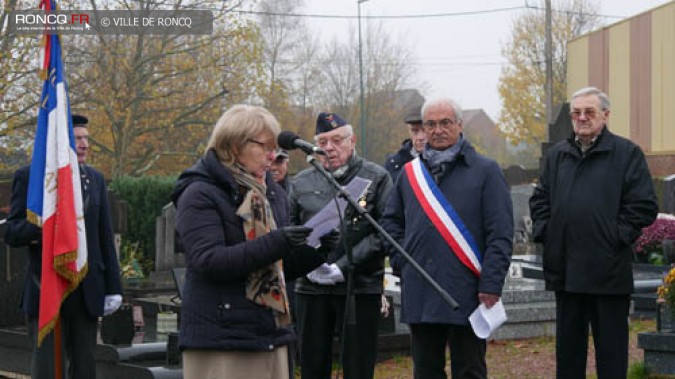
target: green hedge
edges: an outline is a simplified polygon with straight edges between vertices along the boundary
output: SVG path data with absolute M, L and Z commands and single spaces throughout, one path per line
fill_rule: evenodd
M 171 201 L 170 197 L 176 181 L 176 177 L 151 177 L 121 177 L 111 182 L 109 186 L 119 197 L 128 203 L 127 231 L 123 236 L 123 240 L 129 243 L 139 243 L 139 250 L 144 258 L 154 262 L 155 252 L 155 239 L 156 219 L 161 213 L 163 207 Z

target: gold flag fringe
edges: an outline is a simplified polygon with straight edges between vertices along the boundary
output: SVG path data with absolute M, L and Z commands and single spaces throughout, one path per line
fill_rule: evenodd
M 42 227 L 42 217 L 37 214 L 29 210 L 27 210 L 27 220 L 31 223 L 39 227 Z
M 60 301 L 59 305 L 59 309 L 55 316 L 42 328 L 38 332 L 38 346 L 40 346 L 44 338 L 51 332 L 52 332 L 60 315 L 60 309 L 63 302 L 79 285 L 84 279 L 88 271 L 88 261 L 79 272 L 75 273 L 69 270 L 65 270 L 61 264 L 73 261 L 74 257 L 76 257 L 77 251 L 73 251 L 57 257 L 55 259 L 55 268 L 57 273 L 68 280 L 69 284 Z M 63 256 L 71 257 L 70 261 Z

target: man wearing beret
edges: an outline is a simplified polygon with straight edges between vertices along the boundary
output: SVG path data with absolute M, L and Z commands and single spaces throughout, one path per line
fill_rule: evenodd
M 404 120 L 407 125 L 410 138 L 403 141 L 400 150 L 396 153 L 388 156 L 385 162 L 385 168 L 389 173 L 393 182 L 395 182 L 401 170 L 406 163 L 419 156 L 427 142 L 427 138 L 422 123 L 421 104 L 410 108 Z
M 384 260 L 385 256 L 380 237 L 373 227 L 351 207 L 347 207 L 343 216 L 342 244 L 328 255 L 327 263 L 296 282 L 296 322 L 300 336 L 301 356 L 301 371 L 303 379 L 329 379 L 331 375 L 333 339 L 336 331 L 342 342 L 344 379 L 373 378 L 376 359 L 378 326 L 383 288 Z M 358 201 L 375 220 L 383 214 L 387 194 L 393 186 L 390 177 L 382 167 L 358 156 L 355 151 L 356 139 L 352 126 L 335 113 L 320 113 L 317 117 L 315 143 L 327 153 L 322 159 L 323 166 L 341 186 L 345 186 L 357 177 L 370 181 L 367 191 Z M 302 225 L 334 199 L 334 190 L 324 177 L 313 167 L 300 172 L 291 182 L 289 193 L 292 224 Z M 353 274 L 353 307 L 351 317 L 356 323 L 348 323 L 346 330 L 342 330 L 348 284 L 346 280 L 349 269 Z M 352 262 L 348 262 L 345 246 L 352 250 Z
M 108 206 L 106 185 L 102 173 L 84 164 L 89 150 L 87 125 L 88 120 L 85 116 L 73 115 L 72 120 L 76 151 L 80 169 L 88 256 L 88 271 L 83 281 L 63 302 L 60 311 L 64 363 L 60 366 L 66 371 L 65 379 L 90 379 L 96 377 L 96 364 L 94 356 L 96 345 L 98 317 L 113 314 L 122 303 L 122 290 L 119 265 L 115 249 L 110 215 Z M 40 292 L 42 243 L 42 229 L 27 220 L 26 207 L 30 168 L 30 164 L 17 170 L 14 175 L 12 187 L 11 208 L 4 236 L 5 243 L 13 247 L 28 247 L 30 254 L 26 278 L 22 295 L 21 308 L 26 315 L 29 333 L 33 348 L 31 367 L 31 378 L 36 379 L 54 379 L 54 333 L 48 334 L 38 348 L 37 339 Z

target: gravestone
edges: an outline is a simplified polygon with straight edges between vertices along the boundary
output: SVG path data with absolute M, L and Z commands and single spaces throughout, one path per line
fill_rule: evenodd
M 503 170 L 504 175 L 508 185 L 513 186 L 531 183 L 538 177 L 539 169 L 526 169 L 522 166 L 512 165 Z
M 20 248 L 11 248 L 5 244 L 3 238 L 6 226 L 4 222 L 0 225 L 0 305 L 0 326 L 15 326 L 24 324 L 24 317 L 19 307 L 21 295 L 28 263 L 28 248 L 24 247 Z M 0 212 L 0 220 L 4 220 L 7 215 Z
M 169 270 L 181 264 L 176 260 L 175 243 L 175 225 L 176 211 L 173 203 L 169 203 L 163 207 L 161 215 L 156 218 L 156 239 L 155 270 L 160 271 Z
M 675 174 L 663 178 L 663 182 L 661 198 L 662 202 L 661 212 L 666 213 L 675 214 Z
M 131 345 L 135 332 L 133 316 L 133 307 L 128 304 L 123 304 L 116 312 L 111 315 L 102 318 L 100 333 L 103 343 L 115 345 Z
M 534 190 L 534 186 L 530 183 L 525 185 L 519 185 L 511 187 L 511 197 L 513 205 L 514 238 L 513 255 L 534 254 L 538 253 L 537 246 L 532 240 L 532 222 L 530 217 L 529 204 L 529 200 Z
M 501 298 L 503 302 L 508 319 L 504 324 L 491 335 L 489 339 L 501 340 L 530 338 L 555 335 L 555 320 L 556 314 L 554 292 L 546 291 L 543 280 L 509 275 L 506 279 Z M 529 257 L 536 260 L 538 257 Z
M 671 333 L 653 332 L 643 332 L 638 334 L 638 347 L 644 350 L 644 364 L 646 369 L 648 369 L 650 374 L 661 375 L 668 375 L 669 378 L 675 374 L 675 334 Z
M 553 144 L 557 142 L 565 139 L 569 137 L 573 130 L 570 115 L 570 103 L 564 103 L 559 106 L 553 123 L 549 125 L 549 142 Z
M 569 117 L 570 107 L 570 103 L 564 103 L 559 106 L 554 117 L 554 121 L 548 125 L 548 141 L 541 144 L 541 148 L 540 167 L 541 167 L 549 148 L 556 143 L 569 137 L 573 130 L 570 115 Z
M 122 236 L 126 233 L 128 226 L 128 203 L 120 198 L 114 191 L 108 189 L 108 202 L 112 221 L 112 225 L 114 236 L 114 241 L 117 254 L 119 261 L 120 255 L 120 249 Z

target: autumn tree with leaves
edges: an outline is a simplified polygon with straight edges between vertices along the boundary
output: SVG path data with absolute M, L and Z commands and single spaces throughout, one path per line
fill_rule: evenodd
M 93 151 L 89 162 L 100 168 L 109 177 L 176 174 L 193 163 L 202 154 L 211 129 L 224 110 L 234 103 L 255 101 L 265 86 L 260 57 L 262 50 L 258 31 L 253 21 L 230 9 L 243 4 L 210 0 L 179 1 L 173 0 L 62 0 L 61 9 L 121 10 L 136 11 L 209 9 L 215 17 L 213 34 L 207 35 L 69 35 L 63 38 L 63 55 L 72 111 L 89 116 L 90 143 Z M 41 82 L 37 75 L 38 37 L 11 36 L 3 30 L 0 40 L 0 104 L 0 148 L 17 153 L 29 146 L 34 132 Z M 18 9 L 17 0 L 6 0 L 0 16 L 4 21 L 10 11 Z M 12 169 L 26 163 L 27 154 L 20 161 L 6 164 L 6 169 Z M 21 6 L 31 6 L 26 2 L 21 2 Z
M 27 36 L 8 33 L 9 24 L 8 19 L 10 13 L 20 9 L 18 0 L 6 0 L 0 7 L 0 129 L 0 169 L 13 168 L 24 163 L 28 158 L 28 149 L 34 131 L 37 114 L 37 109 L 42 83 L 36 75 L 39 40 L 38 36 Z
M 70 64 L 72 107 L 89 115 L 91 142 L 97 151 L 92 157 L 94 164 L 103 169 L 113 178 L 124 175 L 137 176 L 149 174 L 175 174 L 191 164 L 202 154 L 211 129 L 224 110 L 232 104 L 249 98 L 258 88 L 260 46 L 257 32 L 252 23 L 229 11 L 225 2 L 204 0 L 185 3 L 140 0 L 133 2 L 110 0 L 106 5 L 111 9 L 152 11 L 171 9 L 210 9 L 216 18 L 212 35 L 99 35 L 94 38 L 84 36 L 70 44 L 70 54 L 78 57 L 78 64 Z M 96 9 L 102 2 L 90 0 L 90 7 Z
M 545 14 L 543 6 L 525 12 L 514 21 L 510 40 L 503 46 L 502 53 L 509 63 L 502 69 L 498 89 L 503 105 L 499 120 L 499 126 L 505 133 L 510 143 L 517 145 L 521 143 L 538 148 L 545 138 L 546 133 L 545 85 L 546 81 L 545 58 Z M 567 42 L 578 36 L 589 32 L 599 25 L 599 18 L 596 5 L 590 0 L 574 0 L 565 2 L 556 2 L 557 8 L 553 10 L 552 19 L 553 104 L 555 108 L 564 102 L 566 97 Z

